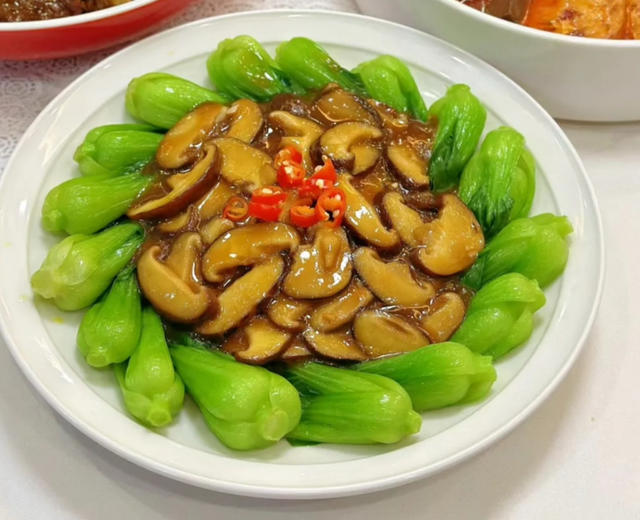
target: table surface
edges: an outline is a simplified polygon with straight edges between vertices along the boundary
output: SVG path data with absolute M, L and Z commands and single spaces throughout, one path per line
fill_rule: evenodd
M 0 341 L 0 519 L 112 520 L 118 518 L 145 520 L 185 518 L 283 519 L 303 517 L 308 520 L 338 518 L 377 520 L 393 516 L 468 519 L 542 518 L 547 519 L 640 519 L 640 394 L 638 387 L 640 320 L 634 313 L 639 312 L 640 279 L 635 270 L 640 264 L 640 185 L 640 123 L 614 125 L 561 123 L 583 160 L 597 193 L 603 217 L 607 256 L 606 280 L 602 302 L 596 321 L 583 352 L 569 374 L 548 399 L 523 425 L 481 454 L 429 479 L 372 495 L 340 499 L 297 502 L 263 500 L 229 496 L 187 486 L 156 475 L 127 462 L 82 435 L 50 408 L 23 376 Z M 0 63 L 0 172 L 19 137 L 43 106 L 77 75 L 113 50 L 83 57 L 35 63 Z M 181 16 L 180 21 L 236 10 L 269 7 L 327 7 L 357 12 L 351 0 L 295 1 L 209 1 Z

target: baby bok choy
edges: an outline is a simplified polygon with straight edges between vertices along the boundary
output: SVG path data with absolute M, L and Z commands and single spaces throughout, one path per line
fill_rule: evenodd
M 493 237 L 512 220 L 528 216 L 535 192 L 535 160 L 525 146 L 525 139 L 520 133 L 510 127 L 501 127 L 488 133 L 478 152 L 469 160 L 460 179 L 459 196 L 473 212 L 478 220 L 487 238 Z
M 232 98 L 247 98 L 257 101 L 267 101 L 276 95 L 282 93 L 300 91 L 278 66 L 274 60 L 254 38 L 245 35 L 223 40 L 209 57 L 207 61 L 207 68 L 211 82 L 215 85 L 216 89 Z
M 494 237 L 480 254 L 477 260 L 462 280 L 465 285 L 476 290 L 497 277 L 510 272 L 516 272 L 537 281 L 541 287 L 545 287 L 555 280 L 563 271 L 568 261 L 569 248 L 566 237 L 573 232 L 571 224 L 566 217 L 546 213 L 529 218 L 517 219 L 511 222 Z
M 88 234 L 98 231 L 123 215 L 131 205 L 134 200 L 152 183 L 153 177 L 139 174 L 138 172 L 114 177 L 101 175 L 75 178 L 64 182 L 54 188 L 47 194 L 42 209 L 42 224 L 46 230 L 55 233 L 60 233 L 64 232 L 70 234 L 81 233 Z
M 181 379 L 175 372 L 165 338 L 162 320 L 149 306 L 142 311 L 142 325 L 139 340 L 128 362 L 114 366 L 115 374 L 123 395 L 126 408 L 130 414 L 146 425 L 152 427 L 162 427 L 170 424 L 181 408 L 184 400 L 184 386 Z
M 353 367 L 358 371 L 385 376 L 399 383 L 408 393 L 416 411 L 432 410 L 447 406 L 480 400 L 488 394 L 496 378 L 496 372 L 491 361 L 491 357 L 478 354 L 453 341 L 426 346 L 412 352 L 382 359 L 363 362 Z
M 96 176 L 96 175 L 113 176 L 138 170 L 152 159 L 159 145 L 163 138 L 163 134 L 154 131 L 153 127 L 147 125 L 133 124 L 116 124 L 97 127 L 88 132 L 84 140 L 76 150 L 73 158 L 78 164 L 83 175 Z
M 387 377 L 312 362 L 291 366 L 285 375 L 301 393 L 302 401 L 302 416 L 298 425 L 288 436 L 290 440 L 309 442 L 352 444 L 394 443 L 409 435 L 417 433 L 421 426 L 421 417 L 413 410 L 410 397 L 400 385 Z
M 276 51 L 276 61 L 279 66 L 291 80 L 306 90 L 318 90 L 323 88 L 329 83 L 336 83 L 346 90 L 362 96 L 366 96 L 366 90 L 358 74 L 353 73 L 339 65 L 319 44 L 307 38 L 301 37 L 296 37 L 279 45 Z
M 472 351 L 492 356 L 495 361 L 529 339 L 533 329 L 533 316 L 536 311 L 543 307 L 546 301 L 544 294 L 535 280 L 531 280 L 518 273 L 509 273 L 496 278 L 481 288 L 472 299 L 464 321 L 450 340 L 466 345 Z
M 176 369 L 184 381 L 188 392 L 200 409 L 208 427 L 227 447 L 238 450 L 250 450 L 264 448 L 274 444 L 288 434 L 299 422 L 301 411 L 300 398 L 295 388 L 283 377 L 264 368 L 240 363 L 231 356 L 199 346 L 172 343 L 171 353 Z
M 429 167 L 429 174 L 433 189 L 440 192 L 449 190 L 457 185 L 461 174 L 465 166 L 475 151 L 483 131 L 486 120 L 486 110 L 467 85 L 459 84 L 450 87 L 445 95 L 434 103 L 429 110 L 429 116 L 436 118 L 438 127 Z
M 359 64 L 353 71 L 360 77 L 369 96 L 390 106 L 400 112 L 407 112 L 417 119 L 426 122 L 428 112 L 420 92 L 414 79 L 407 66 L 398 58 L 388 55 L 382 55 L 370 61 Z
M 145 74 L 132 80 L 129 84 L 126 92 L 125 105 L 128 113 L 136 119 L 150 124 L 158 128 L 167 129 L 171 128 L 186 114 L 202 103 L 206 102 L 225 103 L 229 101 L 227 97 L 182 78 L 166 73 L 154 72 Z
M 78 348 L 89 365 L 99 368 L 124 361 L 129 358 L 138 344 L 141 328 L 141 307 L 140 294 L 135 277 L 135 268 L 131 265 L 124 268 L 117 276 L 107 293 L 87 311 L 80 325 L 77 336 L 77 342 Z
M 142 243 L 144 234 L 142 227 L 134 223 L 124 223 L 109 228 L 95 235 L 76 234 L 69 236 L 51 248 L 41 266 L 31 277 L 31 285 L 34 292 L 44 298 L 52 300 L 59 309 L 69 311 L 81 309 L 95 302 L 109 286 L 114 278 L 129 262 Z

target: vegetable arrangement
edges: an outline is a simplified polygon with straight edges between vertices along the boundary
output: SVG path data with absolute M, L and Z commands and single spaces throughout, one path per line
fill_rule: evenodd
M 529 217 L 535 191 L 535 162 L 518 131 L 503 126 L 482 137 L 487 111 L 466 85 L 454 85 L 428 110 L 408 67 L 396 58 L 383 55 L 347 71 L 316 43 L 300 36 L 280 45 L 273 58 L 249 35 L 222 41 L 206 62 L 215 91 L 165 73 L 153 72 L 132 80 L 126 92 L 126 109 L 140 124 L 107 125 L 91 130 L 74 155 L 82 175 L 51 189 L 42 208 L 42 224 L 48 232 L 70 235 L 53 247 L 31 281 L 34 292 L 64 310 L 88 309 L 78 330 L 77 347 L 91 367 L 113 370 L 129 414 L 150 428 L 162 428 L 177 418 L 186 392 L 197 404 L 209 429 L 224 445 L 237 450 L 262 449 L 286 438 L 295 443 L 391 444 L 420 431 L 421 412 L 481 400 L 489 394 L 497 373 L 492 363 L 527 341 L 545 297 L 542 290 L 561 274 L 568 260 L 567 236 L 573 231 L 567 218 L 546 214 Z

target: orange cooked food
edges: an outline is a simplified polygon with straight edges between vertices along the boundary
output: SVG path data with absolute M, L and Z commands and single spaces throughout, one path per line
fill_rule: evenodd
M 428 165 L 437 123 L 415 121 L 376 101 L 361 99 L 332 84 L 319 93 L 308 96 L 281 95 L 262 105 L 242 99 L 228 107 L 207 103 L 196 108 L 167 133 L 149 170 L 158 180 L 130 209 L 128 215 L 146 225 L 147 238 L 137 260 L 139 284 L 146 298 L 163 317 L 217 343 L 243 363 L 262 364 L 272 361 L 318 358 L 340 361 L 357 361 L 413 350 L 430 343 L 447 340 L 462 322 L 471 295 L 459 282 L 460 275 L 473 263 L 484 246 L 484 237 L 476 218 L 454 193 L 435 195 L 429 191 Z

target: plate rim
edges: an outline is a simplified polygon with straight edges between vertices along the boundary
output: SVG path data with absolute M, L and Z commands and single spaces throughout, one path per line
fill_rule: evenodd
M 598 279 L 595 289 L 595 297 L 581 335 L 563 364 L 543 390 L 524 407 L 485 437 L 444 460 L 409 472 L 403 472 L 376 480 L 360 482 L 336 487 L 304 488 L 278 486 L 274 487 L 212 479 L 181 470 L 124 448 L 102 433 L 73 415 L 59 399 L 39 380 L 31 366 L 20 356 L 20 349 L 8 332 L 10 327 L 0 311 L 0 332 L 14 359 L 29 381 L 56 411 L 85 435 L 104 447 L 131 462 L 167 477 L 201 487 L 233 494 L 267 498 L 303 499 L 346 496 L 372 492 L 410 482 L 441 471 L 480 452 L 510 432 L 536 409 L 553 391 L 569 370 L 582 350 L 596 317 L 603 290 L 605 266 L 605 254 L 603 225 L 597 197 L 591 181 L 577 152 L 565 133 L 544 109 L 525 91 L 509 78 L 482 60 L 447 42 L 407 26 L 358 14 L 327 10 L 303 9 L 266 9 L 257 11 L 239 12 L 205 18 L 175 27 L 150 36 L 111 55 L 93 66 L 73 81 L 54 98 L 33 121 L 18 142 L 0 178 L 0 194 L 4 193 L 6 181 L 20 150 L 25 147 L 31 132 L 65 96 L 97 69 L 116 60 L 137 47 L 186 28 L 232 18 L 258 17 L 274 15 L 293 16 L 300 15 L 304 16 L 329 15 L 352 19 L 357 23 L 363 22 L 413 33 L 425 41 L 431 40 L 455 50 L 466 58 L 483 67 L 517 90 L 539 109 L 539 115 L 553 126 L 580 173 L 580 180 L 584 182 L 585 194 L 591 203 L 597 232 L 598 264 Z

